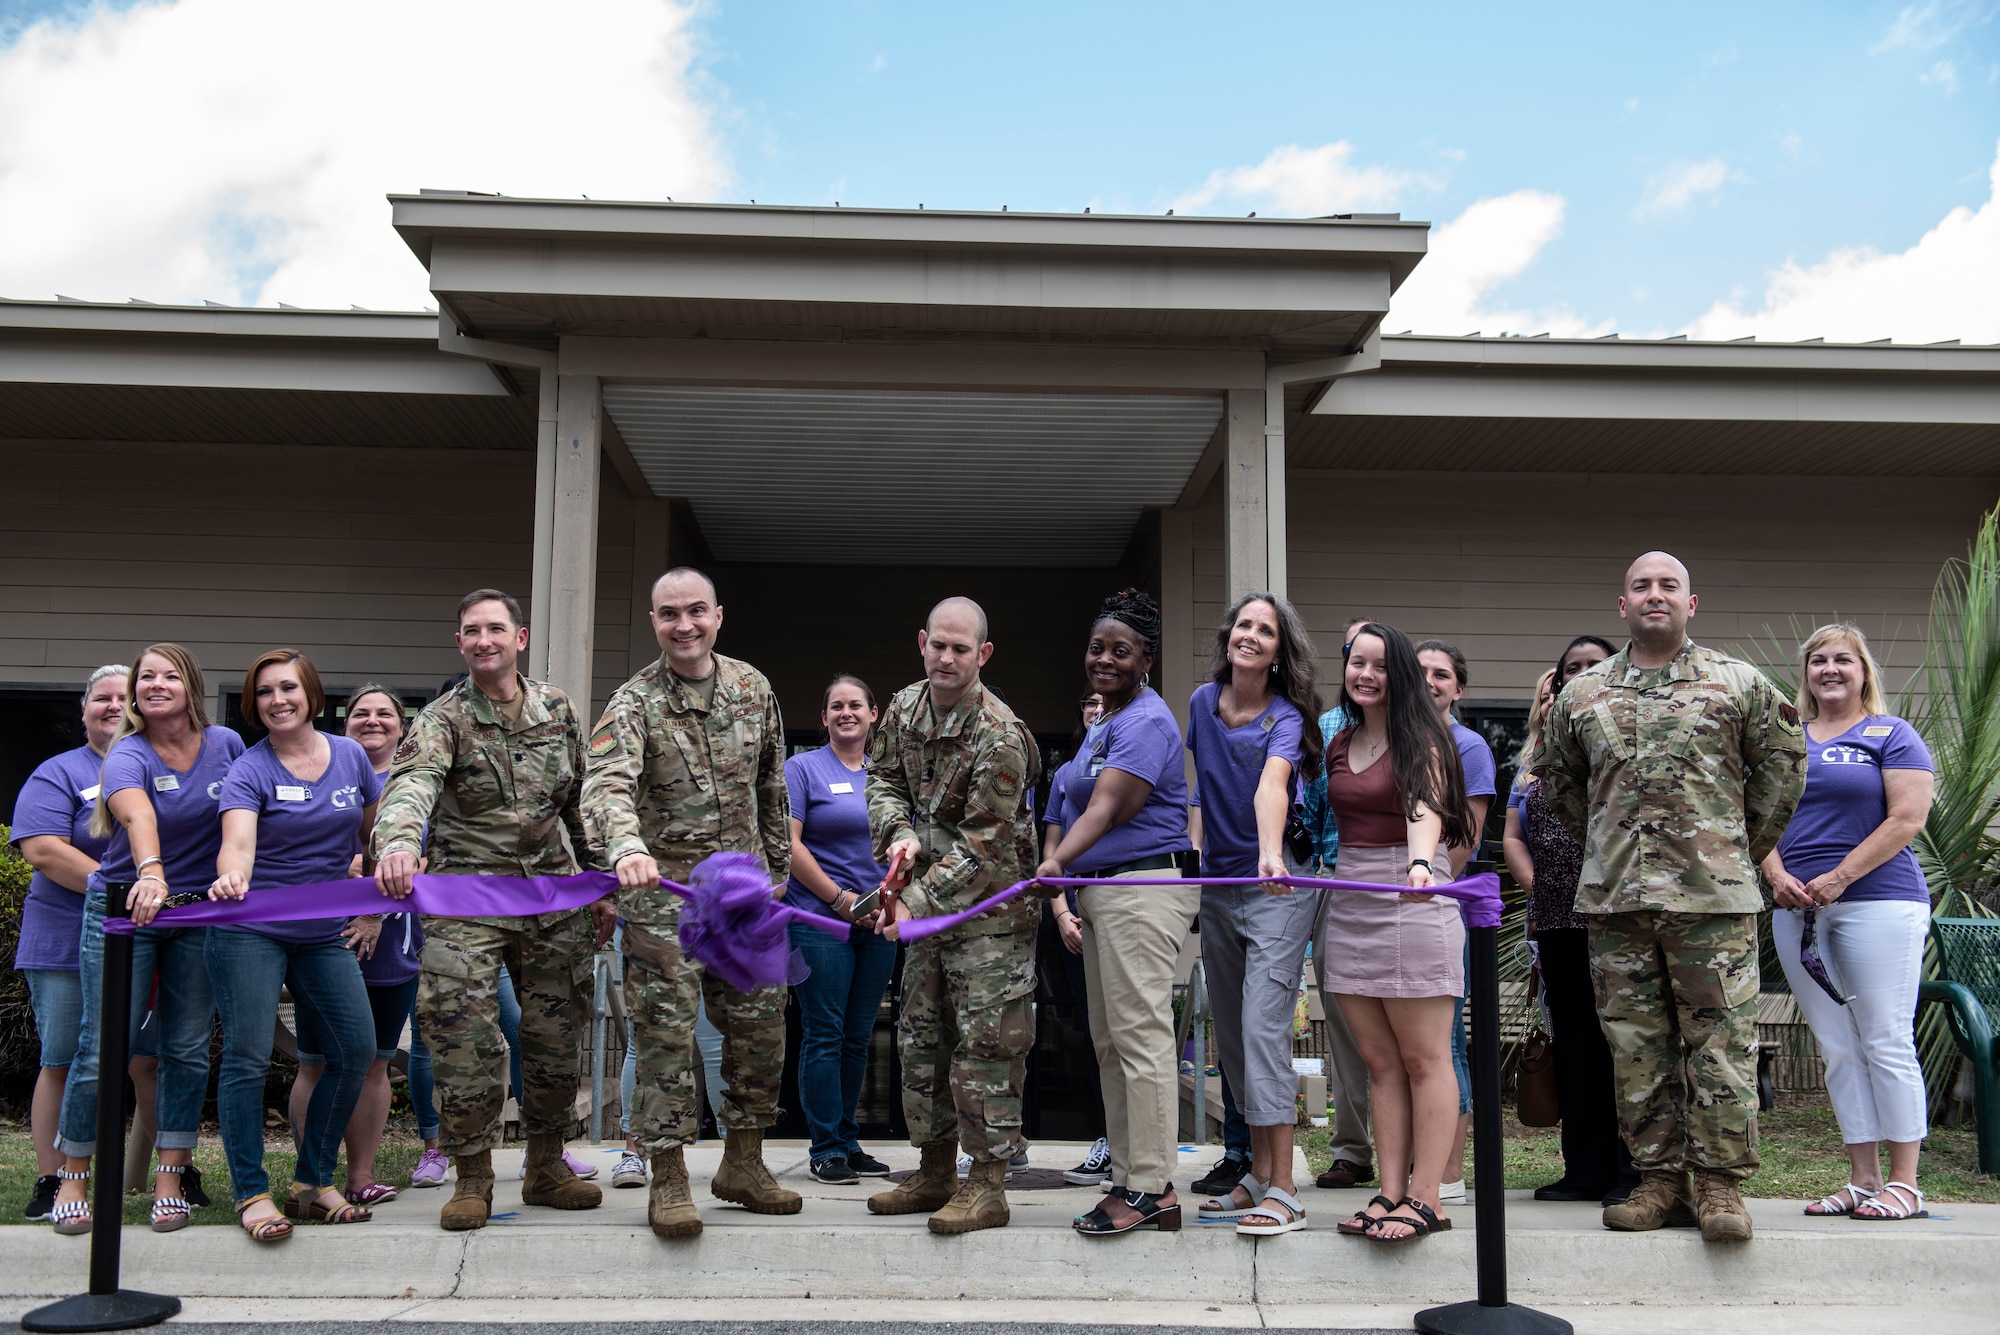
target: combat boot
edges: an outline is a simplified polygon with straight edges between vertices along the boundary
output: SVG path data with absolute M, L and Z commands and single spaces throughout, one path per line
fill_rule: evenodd
M 1004 1189 L 1007 1160 L 976 1160 L 954 1196 L 928 1219 L 929 1230 L 941 1234 L 959 1234 L 1008 1225 L 1011 1216 Z
M 1643 1172 L 1639 1183 L 1624 1203 L 1605 1208 L 1602 1217 L 1604 1227 L 1616 1231 L 1651 1231 L 1666 1227 L 1695 1227 L 1697 1223 L 1693 1208 L 1688 1175 L 1684 1170 L 1647 1169 Z
M 762 1155 L 762 1129 L 727 1128 L 723 1158 L 711 1181 L 711 1192 L 719 1199 L 739 1204 L 758 1214 L 787 1215 L 800 1212 L 803 1200 L 799 1193 L 781 1187 L 768 1170 Z
M 1693 1197 L 1703 1239 L 1714 1242 L 1746 1242 L 1753 1237 L 1753 1223 L 1741 1197 L 1739 1180 L 1716 1170 L 1697 1168 L 1693 1170 Z
M 464 1231 L 485 1227 L 490 1216 L 494 1181 L 490 1150 L 483 1150 L 471 1155 L 453 1156 L 452 1161 L 456 1179 L 454 1193 L 441 1210 L 440 1226 L 447 1231 Z
M 677 1146 L 651 1156 L 652 1179 L 648 1199 L 648 1219 L 653 1232 L 663 1238 L 691 1237 L 702 1233 L 703 1223 L 692 1198 L 683 1150 Z
M 917 1171 L 890 1190 L 869 1197 L 866 1203 L 869 1212 L 886 1215 L 934 1212 L 951 1200 L 958 1185 L 956 1170 L 957 1141 L 945 1140 L 921 1145 L 921 1162 Z
M 532 1134 L 528 1135 L 523 1174 L 522 1200 L 526 1204 L 571 1210 L 595 1208 L 602 1202 L 601 1188 L 577 1178 L 565 1162 L 563 1139 L 559 1134 Z

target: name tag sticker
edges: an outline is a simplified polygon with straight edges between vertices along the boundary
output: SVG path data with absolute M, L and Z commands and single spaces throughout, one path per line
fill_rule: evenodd
M 1893 733 L 1893 727 L 1889 725 L 1871 725 L 1863 728 L 1862 735 L 1866 737 L 1877 737 L 1888 736 Z
M 101 790 L 101 785 L 93 785 L 85 789 L 79 791 L 78 796 L 81 801 L 86 802 L 94 801 L 99 797 Z
M 169 774 L 154 777 L 153 785 L 156 792 L 167 792 L 178 791 L 180 786 L 177 776 Z
M 829 791 L 838 794 L 848 794 L 854 792 L 853 785 L 849 782 L 837 782 L 829 784 Z
M 278 801 L 302 802 L 307 800 L 307 791 L 303 786 L 293 785 L 278 785 L 274 791 Z

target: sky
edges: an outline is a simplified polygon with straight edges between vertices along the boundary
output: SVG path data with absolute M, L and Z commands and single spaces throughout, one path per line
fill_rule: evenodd
M 1433 222 L 1429 255 L 1392 303 L 1390 332 L 2000 341 L 2000 1 L 1619 4 L 1101 3 L 908 3 L 892 0 L 199 0 L 0 0 L 0 295 L 410 309 L 430 304 L 422 269 L 391 231 L 385 194 L 435 186 L 543 196 L 910 207 L 1282 216 L 1388 211 Z

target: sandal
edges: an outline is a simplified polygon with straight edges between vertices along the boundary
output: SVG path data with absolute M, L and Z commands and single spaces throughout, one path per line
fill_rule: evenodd
M 1840 1190 L 1806 1206 L 1802 1212 L 1809 1217 L 1833 1217 L 1849 1215 L 1860 1205 L 1874 1199 L 1880 1193 L 1858 1187 L 1855 1183 L 1850 1182 Z
M 1862 1203 L 1875 1213 L 1862 1213 L 1859 1205 L 1849 1215 L 1850 1219 L 1875 1222 L 1915 1220 L 1928 1218 L 1924 1194 L 1912 1184 L 1892 1181 L 1887 1183 L 1881 1193 L 1873 1193 L 1873 1199 Z
M 1090 1237 L 1114 1236 L 1150 1226 L 1161 1232 L 1178 1232 L 1182 1225 L 1180 1204 L 1160 1205 L 1161 1197 L 1173 1191 L 1170 1182 L 1164 1192 L 1150 1193 L 1126 1190 L 1119 1195 L 1124 1204 L 1138 1213 L 1120 1225 L 1100 1206 L 1074 1220 L 1072 1227 L 1080 1234 Z
M 1450 1219 L 1440 1219 L 1428 1205 L 1411 1197 L 1406 1197 L 1396 1204 L 1395 1210 L 1408 1209 L 1419 1217 L 1413 1219 L 1399 1216 L 1393 1212 L 1374 1221 L 1365 1234 L 1370 1240 L 1387 1245 L 1395 1245 L 1414 1241 L 1434 1233 L 1450 1230 L 1452 1226 Z M 1399 1224 L 1411 1229 L 1410 1233 L 1395 1237 L 1388 1236 L 1380 1231 L 1382 1226 L 1389 1223 Z
M 284 1214 L 292 1220 L 335 1225 L 370 1221 L 373 1216 L 369 1209 L 350 1202 L 333 1187 L 319 1189 L 295 1182 L 292 1194 L 283 1207 Z M 325 1202 L 330 1195 L 335 1203 L 330 1205 Z
M 346 1200 L 360 1206 L 367 1207 L 396 1200 L 399 1194 L 398 1189 L 392 1185 L 376 1182 L 347 1193 Z
M 92 1230 L 92 1220 L 90 1202 L 86 1193 L 85 1199 L 56 1203 L 52 1208 L 49 1217 L 54 1233 L 72 1236 L 86 1234 Z M 89 1180 L 89 1172 L 72 1172 L 59 1168 L 57 1175 L 59 1179 L 80 1182 Z
M 290 1236 L 293 1231 L 292 1225 L 281 1215 L 275 1214 L 252 1220 L 243 1219 L 244 1212 L 251 1206 L 259 1202 L 275 1202 L 268 1191 L 236 1203 L 235 1210 L 242 1228 L 255 1242 L 266 1243 L 279 1241 Z
M 192 1205 L 198 1207 L 207 1207 L 214 1203 L 203 1187 L 201 1171 L 196 1165 L 188 1164 L 183 1175 L 181 1195 Z
M 1365 1207 L 1349 1218 L 1336 1224 L 1337 1233 L 1355 1236 L 1365 1235 L 1375 1220 L 1385 1216 L 1397 1208 L 1397 1202 L 1379 1193 L 1371 1199 Z M 1383 1208 L 1383 1216 L 1371 1215 L 1366 1212 L 1379 1205 Z
M 1197 1223 L 1233 1222 L 1256 1210 L 1268 1188 L 1268 1184 L 1258 1182 L 1246 1174 L 1240 1183 L 1224 1196 L 1212 1198 L 1197 1207 Z M 1249 1202 L 1240 1206 L 1235 1203 L 1238 1192 L 1248 1194 Z
M 1303 1204 L 1297 1197 L 1275 1186 L 1265 1188 L 1264 1198 L 1255 1210 L 1247 1213 L 1237 1221 L 1236 1230 L 1237 1234 L 1252 1236 L 1270 1236 L 1307 1229 L 1308 1224 Z M 1278 1209 L 1271 1208 L 1273 1201 L 1277 1203 Z

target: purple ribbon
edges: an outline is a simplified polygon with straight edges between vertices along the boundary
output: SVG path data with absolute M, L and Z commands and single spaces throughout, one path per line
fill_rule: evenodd
M 388 897 L 370 877 L 254 890 L 241 900 L 204 900 L 160 911 L 151 925 L 162 928 L 224 926 L 406 912 L 438 917 L 523 916 L 570 911 L 616 894 L 618 882 L 610 873 L 591 871 L 564 877 L 418 874 L 413 879 L 413 894 L 400 900 Z M 774 901 L 763 864 L 748 854 L 716 854 L 696 865 L 688 885 L 662 880 L 661 887 L 689 902 L 680 917 L 679 934 L 683 953 L 740 992 L 786 983 L 793 972 L 787 927 L 797 921 L 846 939 L 850 925 Z M 130 917 L 105 917 L 104 932 L 129 936 L 136 928 Z
M 1216 877 L 1176 878 L 1134 876 L 1115 878 L 1120 886 L 1234 886 L 1280 884 L 1296 889 L 1354 892 L 1407 893 L 1408 886 L 1299 876 L 1269 877 Z M 950 930 L 1022 894 L 1036 884 L 1065 887 L 1107 886 L 1115 882 L 1103 878 L 1063 878 L 1026 879 L 963 911 L 908 921 L 899 926 L 897 938 L 907 943 Z M 1458 900 L 1469 927 L 1499 927 L 1503 909 L 1498 873 L 1486 872 L 1434 886 L 1424 893 Z

